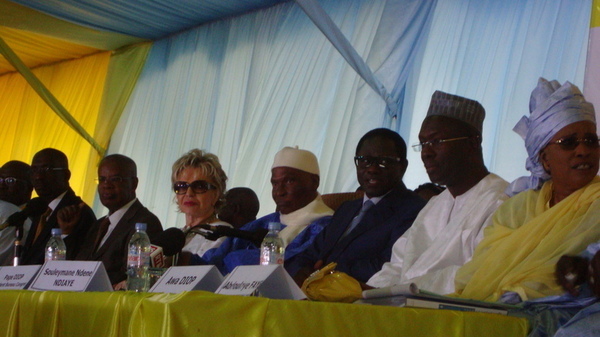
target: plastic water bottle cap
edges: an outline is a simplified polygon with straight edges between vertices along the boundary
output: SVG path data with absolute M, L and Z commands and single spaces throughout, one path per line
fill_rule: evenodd
M 281 224 L 277 222 L 270 222 L 268 225 L 268 230 L 280 230 L 281 226 Z
M 146 231 L 146 227 L 147 227 L 146 223 L 136 223 L 135 226 L 136 231 Z
M 52 228 L 51 231 L 51 235 L 53 236 L 58 235 L 62 235 L 62 230 L 59 228 Z

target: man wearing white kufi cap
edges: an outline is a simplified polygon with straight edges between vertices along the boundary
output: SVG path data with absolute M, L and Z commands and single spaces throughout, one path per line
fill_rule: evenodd
M 309 151 L 290 147 L 284 147 L 275 156 L 271 171 L 272 196 L 277 206 L 277 211 L 247 224 L 239 229 L 252 232 L 266 230 L 270 222 L 280 222 L 283 228 L 280 234 L 286 247 L 284 259 L 286 270 L 297 254 L 301 252 L 312 242 L 314 238 L 330 221 L 333 211 L 324 204 L 317 190 L 319 183 L 319 166 L 316 156 Z M 237 265 L 254 265 L 259 263 L 259 248 L 249 241 L 239 238 L 227 238 L 220 247 L 209 251 L 202 258 L 195 256 L 191 259 L 193 264 L 215 264 L 223 274 L 231 272 Z M 296 270 L 288 270 L 292 275 Z

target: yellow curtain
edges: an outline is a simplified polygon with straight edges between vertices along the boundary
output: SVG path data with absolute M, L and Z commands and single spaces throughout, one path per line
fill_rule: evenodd
M 102 50 L 114 50 L 124 46 L 146 41 L 145 39 L 118 33 L 98 30 L 82 26 L 59 19 L 41 12 L 15 3 L 8 0 L 0 0 L 0 26 L 4 26 L 30 32 L 36 33 L 70 42 L 78 45 L 90 47 Z M 20 55 L 20 51 L 15 48 L 15 52 Z
M 0 163 L 15 159 L 30 163 L 32 156 L 38 151 L 47 147 L 57 148 L 68 156 L 72 173 L 71 186 L 87 202 L 91 204 L 95 190 L 93 179 L 88 178 L 95 176 L 98 154 L 84 139 L 60 119 L 29 85 L 19 73 L 11 73 L 0 76 L 0 114 L 0 118 L 6 122 L 0 141 L 4 148 L 0 155 Z M 86 130 L 96 130 L 100 106 L 111 52 L 103 52 L 74 60 L 37 68 L 33 72 L 79 123 Z
M 67 59 L 72 59 L 95 53 L 101 50 L 76 44 L 42 35 L 0 26 L 0 36 L 29 68 L 33 68 L 40 65 L 54 63 Z M 4 57 L 0 57 L 0 74 L 15 71 L 15 70 Z

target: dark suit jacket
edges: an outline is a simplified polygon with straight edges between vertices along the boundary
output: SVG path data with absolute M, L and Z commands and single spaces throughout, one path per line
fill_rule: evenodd
M 76 196 L 74 192 L 69 188 L 60 202 L 51 214 L 38 238 L 34 241 L 35 235 L 40 218 L 39 216 L 32 219 L 32 225 L 25 242 L 21 263 L 25 265 L 43 264 L 45 255 L 45 247 L 51 236 L 51 228 L 59 228 L 57 218 L 57 214 L 59 210 L 65 207 L 73 205 L 77 205 L 83 202 L 80 197 Z M 73 260 L 77 254 L 86 235 L 90 226 L 96 219 L 95 215 L 90 207 L 86 205 L 82 210 L 81 218 L 71 233 L 64 239 L 67 249 L 67 260 Z
M 323 260 L 327 264 L 331 262 L 337 262 L 336 270 L 344 272 L 362 282 L 366 282 L 370 277 L 381 269 L 384 263 L 390 261 L 392 248 L 397 239 L 411 226 L 418 213 L 424 206 L 426 202 L 402 184 L 391 191 L 365 214 L 360 223 L 346 236 L 342 238 L 343 234 L 352 220 L 358 213 L 362 206 L 362 199 L 345 202 L 335 213 L 331 222 L 316 238 L 312 246 L 296 257 L 293 262 L 295 271 L 304 268 L 312 268 L 318 260 Z
M 82 248 L 77 256 L 76 260 L 98 261 L 102 261 L 112 284 L 118 283 L 126 279 L 128 244 L 132 236 L 135 232 L 135 223 L 146 223 L 147 227 L 146 232 L 151 240 L 162 232 L 162 226 L 158 218 L 146 208 L 142 205 L 140 201 L 136 200 L 123 216 L 102 246 L 96 251 L 94 251 L 94 245 L 100 228 L 100 224 L 104 217 L 96 221 L 91 227 L 85 240 Z

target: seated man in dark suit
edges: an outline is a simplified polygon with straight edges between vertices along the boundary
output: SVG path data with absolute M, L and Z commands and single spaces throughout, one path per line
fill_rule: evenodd
M 406 188 L 402 181 L 408 162 L 406 158 L 406 143 L 396 132 L 382 128 L 372 130 L 363 136 L 357 145 L 355 161 L 358 181 L 365 193 L 363 199 L 346 202 L 336 211 L 331 222 L 315 239 L 314 243 L 295 259 L 293 268 L 299 270 L 294 276 L 297 283 L 301 284 L 310 273 L 331 262 L 337 262 L 337 270 L 344 272 L 362 282 L 366 282 L 372 275 L 381 269 L 382 265 L 390 260 L 392 247 L 396 240 L 408 229 L 419 212 L 425 206 L 425 201 Z
M 21 161 L 13 160 L 4 164 L 0 169 L 0 178 L 4 180 L 4 182 L 0 184 L 0 200 L 9 202 L 19 207 L 24 208 L 25 204 L 30 200 L 33 189 L 31 182 L 31 166 Z
M 68 206 L 77 205 L 81 210 L 81 217 L 79 221 L 72 223 L 70 227 L 61 228 L 67 250 L 67 260 L 73 260 L 77 254 L 86 235 L 90 224 L 94 222 L 96 218 L 91 208 L 78 197 L 70 187 L 69 182 L 71 173 L 68 167 L 68 159 L 64 153 L 56 149 L 46 148 L 36 153 L 32 159 L 31 170 L 31 181 L 37 194 L 48 203 L 48 210 L 40 216 L 32 218 L 32 225 L 26 239 L 21 264 L 28 265 L 43 264 L 46 243 L 51 236 L 51 229 L 59 227 L 57 215 L 60 210 Z
M 7 217 L 25 207 L 27 203 L 31 198 L 33 187 L 30 180 L 31 176 L 31 169 L 29 165 L 20 161 L 13 160 L 4 164 L 0 169 L 0 220 L 3 224 Z M 0 231 L 0 265 L 4 266 L 13 265 L 14 259 L 15 227 L 11 226 Z M 27 218 L 23 224 L 21 232 L 22 238 L 26 238 L 32 222 Z
M 126 279 L 128 244 L 131 237 L 135 232 L 135 223 L 147 223 L 146 231 L 151 240 L 162 232 L 162 226 L 158 218 L 140 203 L 136 196 L 136 189 L 138 185 L 137 168 L 134 160 L 122 155 L 114 154 L 106 157 L 101 161 L 98 170 L 98 192 L 101 203 L 109 209 L 109 214 L 93 223 L 85 239 L 83 247 L 77 256 L 77 260 L 83 260 L 102 261 L 113 286 Z

